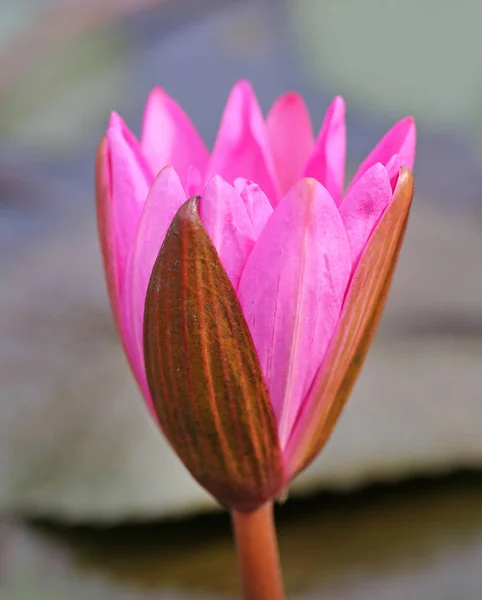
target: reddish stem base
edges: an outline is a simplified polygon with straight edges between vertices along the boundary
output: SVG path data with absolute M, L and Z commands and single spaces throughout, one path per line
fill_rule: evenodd
M 245 513 L 233 511 L 232 515 L 244 600 L 284 600 L 284 595 L 275 525 L 273 515 L 273 503 L 267 503 L 255 512 Z

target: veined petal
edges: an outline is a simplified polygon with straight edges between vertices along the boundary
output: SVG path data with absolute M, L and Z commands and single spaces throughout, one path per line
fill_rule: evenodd
M 306 467 L 326 443 L 357 378 L 377 326 L 387 295 L 406 227 L 413 191 L 413 177 L 407 169 L 402 169 L 393 199 L 380 221 L 364 251 L 349 287 L 338 327 L 298 419 L 284 454 L 285 463 L 290 478 Z
M 415 158 L 416 134 L 415 120 L 411 117 L 407 117 L 394 125 L 392 129 L 380 140 L 376 146 L 360 166 L 353 179 L 350 185 L 350 190 L 366 171 L 376 163 L 379 162 L 386 166 L 388 171 L 391 182 L 398 176 L 401 165 L 412 171 Z
M 157 87 L 151 93 L 147 101 L 144 116 L 141 141 L 142 147 L 149 160 L 155 174 L 170 163 L 178 174 L 184 186 L 187 184 L 189 167 L 192 165 L 196 167 L 204 178 L 209 158 L 209 153 L 203 141 L 189 118 L 179 105 L 161 88 Z
M 245 267 L 238 290 L 238 297 L 253 338 L 277 420 L 281 447 L 286 443 L 304 397 L 321 362 L 336 326 L 351 272 L 351 257 L 345 230 L 336 206 L 328 192 L 314 179 L 305 179 L 297 183 L 280 203 L 264 228 Z
M 293 91 L 280 97 L 271 108 L 266 121 L 270 145 L 275 164 L 282 195 L 288 192 L 297 180 L 301 178 L 307 162 L 313 151 L 315 142 L 309 113 L 301 96 Z
M 253 227 L 244 202 L 237 191 L 218 175 L 213 177 L 206 187 L 199 202 L 199 216 L 219 256 L 234 289 L 237 289 L 242 271 L 254 245 L 255 237 Z
M 187 199 L 181 182 L 173 167 L 167 166 L 159 173 L 149 193 L 141 218 L 135 242 L 128 258 L 126 273 L 126 287 L 123 299 L 123 317 L 126 324 L 126 342 L 129 357 L 137 380 L 146 398 L 150 402 L 144 365 L 143 346 L 143 324 L 145 300 L 149 281 L 155 261 L 170 225 L 179 208 Z
M 392 189 L 387 170 L 382 164 L 378 163 L 372 167 L 360 178 L 341 203 L 339 210 L 347 233 L 351 251 L 353 266 L 355 267 L 376 225 L 392 199 Z
M 197 213 L 197 198 L 192 198 L 182 206 L 171 225 L 155 264 L 147 293 L 144 326 L 144 341 L 147 378 L 160 425 L 170 443 L 193 476 L 225 507 L 246 511 L 254 510 L 281 492 L 285 484 L 274 415 L 251 337 L 233 288 Z
M 123 292 L 123 282 L 127 257 L 133 245 L 142 212 L 153 178 L 150 168 L 143 154 L 137 141 L 117 114 L 113 113 L 107 133 L 107 139 L 110 170 L 110 185 L 112 200 L 112 225 L 115 237 L 120 294 Z
M 222 119 L 219 131 L 208 169 L 207 181 L 214 175 L 221 175 L 227 182 L 232 184 L 236 178 L 242 177 L 255 181 L 268 197 L 273 205 L 277 203 L 279 196 L 279 190 L 274 163 L 271 153 L 265 124 L 262 113 L 252 88 L 247 82 L 242 81 L 235 85 L 229 97 Z
M 233 185 L 240 195 L 245 204 L 249 218 L 253 227 L 255 239 L 257 239 L 273 211 L 271 204 L 266 196 L 257 184 L 242 178 L 237 178 Z
M 304 173 L 304 177 L 312 177 L 319 181 L 330 193 L 336 204 L 340 203 L 343 194 L 346 150 L 345 102 L 341 97 L 336 97 L 328 109 L 326 114 L 312 154 L 308 161 Z

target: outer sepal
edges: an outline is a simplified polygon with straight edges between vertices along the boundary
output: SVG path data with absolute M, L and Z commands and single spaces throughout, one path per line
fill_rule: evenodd
M 289 480 L 307 466 L 325 445 L 350 394 L 361 368 L 380 319 L 405 233 L 413 192 L 413 177 L 408 169 L 402 168 L 392 201 L 372 235 L 363 253 L 348 290 L 339 324 L 313 385 L 304 409 L 299 418 L 284 454 Z
M 98 229 L 98 235 L 100 244 L 109 299 L 116 324 L 120 329 L 121 324 L 119 308 L 117 273 L 118 268 L 112 217 L 111 180 L 107 137 L 103 137 L 99 144 L 96 157 L 96 174 L 95 179 L 96 201 L 96 209 Z
M 192 198 L 181 207 L 171 225 L 154 266 L 146 297 L 144 325 L 144 348 L 147 379 L 158 420 L 167 439 L 193 476 L 225 507 L 242 511 L 253 510 L 278 494 L 284 483 L 282 463 L 275 418 L 252 339 L 234 290 L 199 217 L 196 198 Z

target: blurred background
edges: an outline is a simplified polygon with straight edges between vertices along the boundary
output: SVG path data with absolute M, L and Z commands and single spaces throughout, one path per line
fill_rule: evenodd
M 289 502 L 278 509 L 280 544 L 289 597 L 300 599 L 480 600 L 482 591 L 482 273 L 482 74 L 481 5 L 479 1 L 382 0 L 3 0 L 0 5 L 0 266 L 0 600 L 50 600 L 235 598 L 238 584 L 228 520 L 184 471 L 151 424 L 126 367 L 109 314 L 99 256 L 94 219 L 93 166 L 96 146 L 112 109 L 119 111 L 135 133 L 139 133 L 143 104 L 152 86 L 160 83 L 188 112 L 208 143 L 212 144 L 226 97 L 237 78 L 249 78 L 264 110 L 283 92 L 294 88 L 304 94 L 317 129 L 334 94 L 344 95 L 348 108 L 348 169 L 350 173 L 392 123 L 410 113 L 416 117 L 419 131 L 415 203 L 402 256 L 380 332 L 358 385 L 324 454 L 294 485 Z

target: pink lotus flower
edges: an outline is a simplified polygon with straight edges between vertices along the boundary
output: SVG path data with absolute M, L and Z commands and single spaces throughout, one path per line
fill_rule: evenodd
M 97 185 L 99 230 L 112 309 L 129 362 L 151 412 L 193 475 L 225 505 L 246 509 L 258 506 L 278 493 L 311 460 L 325 442 L 356 378 L 381 310 L 403 233 L 412 195 L 411 175 L 400 167 L 413 168 L 415 148 L 415 124 L 411 117 L 397 123 L 362 163 L 344 194 L 345 140 L 345 104 L 338 96 L 329 108 L 316 140 L 302 97 L 290 92 L 277 100 L 265 121 L 250 85 L 240 81 L 231 92 L 211 155 L 183 110 L 161 89 L 154 89 L 147 103 L 140 143 L 114 113 L 98 154 Z M 197 460 L 203 451 L 212 457 L 212 464 Z

